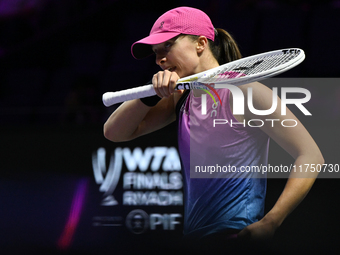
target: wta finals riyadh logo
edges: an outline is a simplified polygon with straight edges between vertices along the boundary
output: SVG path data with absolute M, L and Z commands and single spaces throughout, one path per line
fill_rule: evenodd
M 97 184 L 101 184 L 99 191 L 104 192 L 104 197 L 101 204 L 104 206 L 113 206 L 118 204 L 117 200 L 114 198 L 113 193 L 117 186 L 120 177 L 122 166 L 122 158 L 121 153 L 122 155 L 121 149 L 117 148 L 115 151 L 115 155 L 111 155 L 110 165 L 107 170 L 106 165 L 106 152 L 104 148 L 99 148 L 96 153 L 93 153 L 92 157 L 92 161 L 95 180 Z

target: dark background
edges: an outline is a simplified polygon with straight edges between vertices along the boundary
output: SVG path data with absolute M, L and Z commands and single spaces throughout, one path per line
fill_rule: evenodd
M 87 181 L 88 191 L 86 205 L 72 244 L 68 249 L 70 253 L 79 252 L 92 254 L 130 251 L 143 254 L 143 249 L 153 242 L 166 246 L 176 246 L 182 232 L 149 234 L 141 236 L 134 236 L 127 233 L 114 233 L 91 229 L 91 217 L 96 214 L 98 187 L 94 181 L 91 163 L 91 154 L 101 146 L 113 151 L 115 147 L 175 146 L 175 125 L 170 126 L 156 133 L 128 143 L 116 144 L 108 142 L 102 135 L 102 125 L 116 106 L 105 108 L 101 102 L 101 93 L 143 85 L 158 70 L 152 57 L 144 60 L 135 60 L 130 53 L 130 45 L 148 34 L 155 20 L 167 10 L 180 6 L 189 6 L 202 9 L 210 16 L 214 25 L 230 32 L 239 44 L 243 57 L 276 49 L 295 47 L 302 48 L 306 54 L 305 62 L 279 77 L 283 78 L 300 77 L 320 79 L 320 84 L 303 85 L 312 92 L 312 100 L 305 105 L 314 115 L 310 117 L 303 116 L 293 109 L 318 144 L 328 164 L 339 164 L 339 154 L 340 90 L 337 79 L 339 72 L 337 61 L 340 57 L 339 47 L 340 1 L 279 1 L 258 1 L 254 0 L 234 1 L 213 0 L 207 1 L 184 1 L 176 0 L 169 2 L 149 1 L 77 0 L 40 0 L 4 1 L 0 2 L 0 156 L 0 218 L 0 249 L 12 254 L 30 250 L 42 254 L 65 252 L 58 249 L 57 242 L 65 224 L 75 188 L 82 181 Z M 298 208 L 288 217 L 268 246 L 269 250 L 284 254 L 298 253 L 305 254 L 337 254 L 339 250 L 339 180 L 334 179 L 318 179 L 310 193 Z M 267 211 L 272 207 L 284 186 L 285 179 L 268 179 Z M 271 142 L 270 164 L 292 164 L 290 156 L 275 144 Z

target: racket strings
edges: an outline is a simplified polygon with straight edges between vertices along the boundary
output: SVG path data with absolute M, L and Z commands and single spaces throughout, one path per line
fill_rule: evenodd
M 256 74 L 272 69 L 288 62 L 296 57 L 295 54 L 282 54 L 278 55 L 275 55 L 263 57 L 256 59 L 251 60 L 247 63 L 243 63 L 240 65 L 245 66 L 250 68 L 241 68 L 238 66 L 233 70 L 236 70 L 243 69 L 242 73 L 247 76 L 249 75 Z M 254 65 L 254 63 L 259 62 L 259 59 L 262 63 L 258 65 Z
M 204 78 L 205 82 L 215 82 L 222 81 L 228 79 L 235 79 L 240 78 L 245 76 L 256 75 L 261 73 L 275 68 L 291 61 L 299 56 L 300 52 L 295 53 L 283 53 L 270 55 L 249 60 L 236 65 L 226 67 L 220 71 L 220 74 L 216 74 L 212 76 Z

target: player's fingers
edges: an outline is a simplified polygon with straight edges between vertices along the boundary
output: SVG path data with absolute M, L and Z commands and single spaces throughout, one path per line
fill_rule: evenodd
M 159 88 L 161 93 L 162 93 L 164 97 L 169 97 L 171 95 L 169 87 L 170 83 L 170 81 L 172 73 L 170 71 L 166 70 L 163 73 L 162 81 Z
M 168 90 L 169 80 L 170 76 L 168 72 L 162 71 L 160 71 L 154 75 L 153 80 L 153 85 L 157 95 L 163 98 L 163 97 L 167 97 L 169 94 L 169 88 Z
M 160 75 L 159 72 L 155 74 L 154 75 L 152 81 L 154 89 L 157 95 L 162 98 L 163 96 L 160 92 L 158 88 L 159 87 L 159 83 L 162 83 L 162 79 L 163 75 Z
M 167 82 L 165 79 L 166 79 L 166 77 L 163 71 L 161 71 L 156 74 L 157 78 L 157 80 L 155 84 L 154 83 L 154 88 L 160 96 L 161 98 L 166 97 L 166 93 L 164 87 Z
M 175 88 L 177 80 L 178 82 L 179 77 L 176 72 L 171 72 L 167 70 L 163 71 L 161 71 L 154 75 L 153 78 L 152 82 L 157 95 L 163 98 L 164 97 L 169 97 L 171 94 L 175 92 Z
M 154 75 L 153 81 L 153 85 L 157 95 L 161 97 L 161 98 L 166 97 L 167 97 L 167 89 L 165 88 L 168 83 L 168 78 L 164 71 L 159 71 L 158 73 Z
M 179 79 L 180 78 L 176 72 L 171 72 L 171 74 L 169 82 L 169 93 L 171 94 L 177 91 L 175 91 L 176 84 Z

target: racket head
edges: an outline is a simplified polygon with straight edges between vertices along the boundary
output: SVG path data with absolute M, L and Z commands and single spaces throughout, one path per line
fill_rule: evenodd
M 290 48 L 286 49 L 282 49 L 254 55 L 230 62 L 206 71 L 189 76 L 179 80 L 178 83 L 189 82 L 194 83 L 191 89 L 201 88 L 201 83 L 225 83 L 233 85 L 240 85 L 265 79 L 279 74 L 285 72 L 301 63 L 305 58 L 305 54 L 303 50 L 298 48 Z M 175 86 L 178 89 L 182 86 Z

